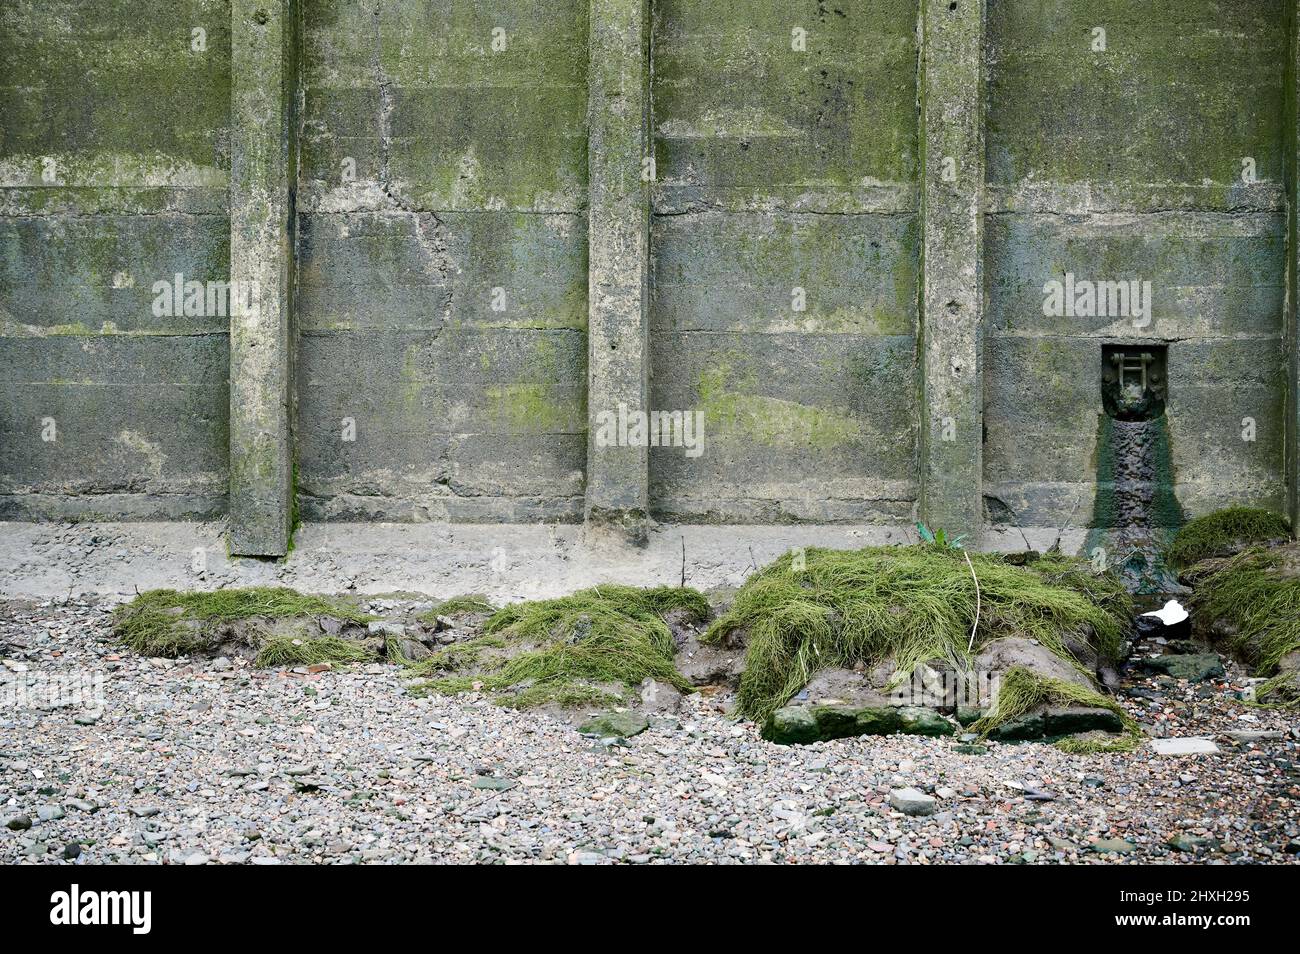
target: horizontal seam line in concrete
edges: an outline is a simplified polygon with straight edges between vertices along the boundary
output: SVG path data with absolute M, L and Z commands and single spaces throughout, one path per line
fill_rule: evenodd
M 803 216 L 822 218 L 855 218 L 914 217 L 920 213 L 917 208 L 840 211 L 826 211 L 777 207 L 775 208 L 720 208 L 698 209 L 675 209 L 667 210 L 656 208 L 652 210 L 651 217 L 667 219 L 712 216 L 765 216 L 780 215 L 792 218 Z
M 16 334 L 8 332 L 0 333 L 0 339 L 8 338 L 19 339 L 98 338 L 111 339 L 124 338 L 159 338 L 228 337 L 229 331 L 195 331 L 189 332 L 179 331 L 175 332 L 119 331 L 112 332 L 64 332 Z
M 780 331 L 772 331 L 753 329 L 720 329 L 667 327 L 651 324 L 650 332 L 660 334 L 731 335 L 783 337 L 794 337 L 798 336 L 832 338 L 860 338 L 873 340 L 884 339 L 892 339 L 901 343 L 915 339 L 916 333 L 873 334 L 858 332 L 823 332 L 798 330 Z
M 1207 215 L 1237 217 L 1285 212 L 1285 205 L 1280 204 L 1269 206 L 1197 207 L 1163 207 L 1148 208 L 1126 207 L 1095 207 L 1074 211 L 1067 209 L 1023 208 L 1000 208 L 983 210 L 986 216 L 1044 216 L 1056 218 L 1072 218 L 1085 220 L 1093 216 L 1112 215 L 1158 216 L 1189 215 Z
M 1285 341 L 1285 334 L 1191 335 L 1170 337 L 1145 334 L 1113 334 L 1100 332 L 1092 333 L 1057 333 L 1028 330 L 1021 332 L 1010 331 L 1003 329 L 991 328 L 985 337 L 991 339 L 1067 339 L 1082 340 L 1137 339 L 1154 344 L 1164 342 L 1267 341 Z M 1125 322 L 1129 319 L 1117 319 Z M 1149 329 L 1138 329 L 1143 332 Z
M 408 208 L 371 208 L 331 209 L 298 208 L 298 216 L 369 215 L 399 217 L 408 217 L 413 214 L 454 215 L 510 215 L 533 216 L 565 216 L 585 219 L 587 209 L 567 209 L 547 210 L 525 209 L 460 209 L 432 208 L 413 205 Z

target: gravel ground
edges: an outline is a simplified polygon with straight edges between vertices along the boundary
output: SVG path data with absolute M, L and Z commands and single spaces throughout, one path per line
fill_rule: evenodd
M 1071 756 L 1043 744 L 989 745 L 983 754 L 959 754 L 954 739 L 878 737 L 786 748 L 763 742 L 754 726 L 727 719 L 725 698 L 691 695 L 677 717 L 661 718 L 624 745 L 603 745 L 541 715 L 513 713 L 476 698 L 416 699 L 404 693 L 396 668 L 379 664 L 346 671 L 255 671 L 228 660 L 177 662 L 119 654 L 108 638 L 108 606 L 74 599 L 0 605 L 0 805 L 0 861 L 8 863 L 706 862 L 1039 863 L 1297 863 L 1300 846 L 1300 747 L 1295 714 L 1247 708 L 1235 696 L 1247 683 L 1232 663 L 1226 680 L 1194 687 L 1167 679 L 1144 680 L 1124 703 L 1158 734 L 1212 736 L 1220 753 L 1169 758 L 1145 749 L 1126 755 Z M 42 709 L 15 706 L 16 687 L 90 672 L 103 673 L 104 704 L 97 713 L 75 706 Z M 890 792 L 906 786 L 936 797 L 933 815 L 907 816 L 890 808 Z M 1223 734 L 1261 732 L 1253 742 Z

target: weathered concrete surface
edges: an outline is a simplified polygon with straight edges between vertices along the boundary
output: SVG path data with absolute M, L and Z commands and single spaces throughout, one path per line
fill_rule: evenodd
M 624 409 L 648 413 L 647 287 L 649 259 L 649 190 L 653 173 L 649 145 L 650 20 L 648 0 L 592 0 L 590 7 L 590 48 L 588 133 L 589 137 L 588 280 L 589 294 L 588 435 L 585 516 L 592 529 L 611 528 L 640 543 L 645 537 L 648 514 L 648 443 L 609 444 L 600 423 Z
M 1296 509 L 1300 476 L 1296 296 L 1295 10 L 1292 0 L 1227 4 L 1213 0 L 1001 0 L 804 6 L 780 0 L 656 1 L 651 24 L 632 0 L 509 0 L 492 4 L 317 0 L 301 4 L 297 175 L 286 155 L 276 196 L 296 189 L 294 271 L 268 277 L 286 303 L 290 273 L 299 334 L 286 349 L 281 310 L 272 366 L 230 366 L 227 315 L 154 315 L 152 283 L 179 274 L 206 284 L 230 279 L 231 27 L 241 14 L 226 0 L 51 0 L 0 12 L 0 517 L 207 518 L 227 511 L 227 487 L 271 486 L 264 515 L 274 553 L 287 536 L 288 448 L 293 447 L 299 512 L 319 520 L 578 522 L 602 494 L 630 492 L 633 512 L 668 521 L 968 525 L 981 496 L 994 545 L 1019 545 L 1013 525 L 1064 527 L 1067 540 L 1095 518 L 1102 344 L 1169 346 L 1168 421 L 1176 496 L 1193 516 L 1233 502 Z M 703 453 L 636 447 L 593 460 L 589 420 L 620 393 L 637 393 L 649 409 L 703 412 Z M 1043 315 L 1043 283 L 1071 271 L 1081 278 L 1150 280 L 1152 321 Z M 620 15 L 637 19 L 643 42 L 588 40 Z M 597 366 L 621 334 L 632 319 L 640 351 Z M 289 260 L 276 231 L 258 268 Z M 645 147 L 653 148 L 655 182 L 638 192 Z M 588 338 L 588 297 L 611 318 Z M 292 402 L 293 445 L 272 393 Z M 284 351 L 298 365 L 293 389 L 283 387 Z M 983 258 L 985 309 L 969 277 Z M 267 59 L 236 77 L 256 87 Z M 616 300 L 598 291 L 617 265 Z M 984 378 L 951 375 L 953 359 Z M 947 281 L 967 298 L 936 295 Z
M 230 196 L 230 287 L 250 289 L 230 315 L 230 546 L 235 555 L 278 556 L 287 552 L 292 522 L 293 471 L 290 420 L 292 357 L 292 218 L 291 177 L 296 165 L 292 111 L 296 78 L 296 0 L 231 0 L 231 107 L 232 141 Z
M 298 370 L 299 403 L 300 506 L 308 519 L 449 520 L 472 521 L 580 520 L 586 399 L 580 383 L 586 360 L 585 337 L 578 331 L 555 333 L 542 330 L 453 327 L 432 336 L 415 329 L 375 335 L 364 349 L 352 334 L 304 334 Z M 538 439 L 539 428 L 550 433 L 550 443 Z
M 848 214 L 869 210 L 914 211 L 917 167 L 916 106 L 916 0 L 889 0 L 832 10 L 829 5 L 792 4 L 784 0 L 734 0 L 724 9 L 690 0 L 661 0 L 654 5 L 654 89 L 656 169 L 655 213 L 666 214 L 696 210 L 803 211 Z
M 672 0 L 656 5 L 654 27 L 654 124 L 657 179 L 653 195 L 650 388 L 652 408 L 704 413 L 704 453 L 692 458 L 677 448 L 653 448 L 650 457 L 650 500 L 656 519 L 751 523 L 909 520 L 915 507 L 917 430 L 916 303 L 920 232 L 917 221 L 916 2 L 905 0 L 835 10 L 764 0 L 732 4 L 726 17 L 707 5 Z
M 5 421 L 0 437 L 5 467 L 5 493 L 0 498 L 0 519 L 51 519 L 192 518 L 216 516 L 223 511 L 226 452 L 225 404 L 227 365 L 226 336 L 134 336 L 66 335 L 49 337 L 16 336 L 0 344 L 0 413 Z
M 1283 421 L 1276 412 L 1283 359 L 1279 332 L 1284 290 L 1278 278 L 1286 243 L 1282 214 L 1272 213 L 1101 213 L 1075 218 L 1055 215 L 1001 214 L 990 217 L 985 245 L 994 272 L 988 282 L 989 315 L 986 348 L 986 493 L 994 508 L 1004 504 L 1029 523 L 1091 522 L 1099 448 L 1097 444 L 1102 344 L 1118 341 L 1168 342 L 1171 380 L 1167 407 L 1178 497 L 1194 513 L 1205 513 L 1236 502 L 1275 508 L 1282 506 Z M 1080 276 L 1140 277 L 1153 283 L 1150 326 L 1138 329 L 1131 318 L 1108 316 L 1043 316 L 1043 283 L 1054 267 Z M 1254 420 L 1253 440 L 1243 440 L 1243 420 Z
M 1279 130 L 1283 103 L 1282 70 L 1286 45 L 1287 0 L 1224 4 L 1215 0 L 1069 0 L 989 0 L 988 5 L 988 177 L 992 199 L 1026 204 L 1049 199 L 1065 188 L 1094 207 L 1212 209 L 1242 198 L 1257 206 L 1261 195 L 1277 192 L 1282 145 Z M 1255 157 L 1260 177 L 1253 185 L 1241 180 L 1241 157 Z
M 313 0 L 303 5 L 302 206 L 319 211 L 392 211 L 394 199 L 417 209 L 475 212 L 491 209 L 556 213 L 573 211 L 586 201 L 587 149 L 585 128 L 588 0 L 503 0 L 492 5 L 398 0 L 360 4 L 350 0 Z
M 178 274 L 204 282 L 225 279 L 228 267 L 226 195 L 229 144 L 229 5 L 211 0 L 109 0 L 91 5 L 69 0 L 7 5 L 0 12 L 0 327 L 0 518 L 146 519 L 212 517 L 225 511 L 227 474 L 226 320 L 202 315 L 154 316 L 152 284 Z M 203 50 L 190 49 L 191 30 L 205 28 Z
M 914 529 L 906 526 L 756 526 L 734 527 L 654 525 L 644 547 L 591 546 L 581 525 L 498 524 L 304 523 L 295 535 L 295 548 L 283 562 L 231 557 L 226 551 L 224 523 L 174 521 L 94 524 L 8 523 L 0 535 L 0 596 L 58 596 L 85 591 L 129 596 L 148 588 L 211 589 L 235 585 L 289 585 L 305 592 L 422 593 L 438 598 L 479 592 L 498 602 L 559 596 L 606 581 L 642 586 L 680 584 L 683 570 L 683 543 L 687 585 L 704 589 L 739 586 L 752 572 L 794 547 L 826 546 L 848 548 L 916 540 Z
M 502 3 L 484 6 L 389 2 L 375 5 L 319 0 L 304 6 L 298 271 L 297 419 L 299 508 L 305 519 L 429 521 L 581 521 L 587 437 L 587 147 L 587 0 Z
M 1234 4 L 1161 0 L 1140 4 L 1061 4 L 1035 0 L 996 0 L 988 10 L 986 295 L 984 488 L 987 517 L 996 525 L 1089 525 L 1106 449 L 1098 446 L 1102 344 L 1167 344 L 1169 379 L 1167 413 L 1176 497 L 1193 517 L 1233 503 L 1285 507 L 1283 292 L 1287 256 L 1283 168 L 1283 71 L 1257 68 L 1260 62 L 1283 63 L 1288 40 L 1284 3 Z M 1151 315 L 1044 315 L 1044 285 L 1069 273 L 1078 279 L 1151 282 Z
M 227 586 L 287 585 L 305 592 L 419 592 L 438 598 L 481 592 L 497 602 L 559 596 L 605 581 L 642 586 L 680 585 L 684 561 L 687 585 L 700 588 L 739 587 L 749 575 L 794 547 L 850 548 L 918 542 L 913 525 L 761 525 L 729 526 L 654 524 L 645 547 L 594 546 L 579 524 L 438 524 L 328 521 L 302 524 L 295 536 L 295 549 L 282 561 L 232 557 L 227 553 L 225 521 L 101 523 L 7 522 L 0 534 L 0 596 L 54 597 L 91 591 L 131 598 L 138 588 L 214 589 Z M 1000 550 L 1049 549 L 1059 536 L 1055 527 L 1030 527 L 1020 531 L 991 531 L 982 543 Z M 1083 531 L 1065 533 L 1060 550 L 1075 555 L 1084 543 Z
M 982 447 L 983 189 L 984 183 L 983 68 L 985 0 L 922 0 L 921 95 L 924 169 L 922 177 L 923 247 L 922 339 L 924 344 L 920 470 L 920 512 L 925 523 L 953 534 L 978 535 L 982 528 Z
M 915 498 L 915 395 L 894 385 L 898 379 L 910 380 L 915 361 L 913 336 L 854 336 L 793 332 L 754 336 L 717 334 L 702 330 L 656 336 L 652 359 L 654 407 L 698 409 L 704 413 L 704 453 L 690 458 L 679 448 L 656 448 L 652 456 L 652 487 L 657 517 L 682 521 L 723 522 L 865 522 L 909 519 Z

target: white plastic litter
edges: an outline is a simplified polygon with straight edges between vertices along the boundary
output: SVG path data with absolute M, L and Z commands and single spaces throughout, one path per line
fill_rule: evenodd
M 1170 626 L 1188 619 L 1188 611 L 1176 600 L 1169 600 L 1162 609 L 1142 614 L 1144 616 L 1151 616 L 1159 618 L 1164 625 Z

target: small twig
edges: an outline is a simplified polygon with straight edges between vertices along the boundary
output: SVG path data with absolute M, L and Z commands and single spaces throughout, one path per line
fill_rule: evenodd
M 976 608 L 975 619 L 973 623 L 968 648 L 968 653 L 973 652 L 973 645 L 980 616 L 981 604 L 980 588 L 973 564 L 967 551 L 963 550 L 963 554 L 970 570 L 975 585 L 976 595 Z
M 1067 517 L 1065 524 L 1057 529 L 1057 534 L 1054 542 L 1047 552 L 1050 553 L 1059 552 L 1059 548 L 1064 531 L 1076 513 L 1081 502 L 1081 495 L 1076 495 L 1074 505 L 1070 513 Z
M 684 535 L 682 535 L 681 538 L 682 556 L 681 569 L 681 580 L 680 584 L 681 588 L 686 588 L 686 551 Z
M 1014 527 L 1021 536 L 1024 543 L 1026 553 L 1032 552 L 1033 548 L 1029 542 L 1024 532 L 1020 515 L 1016 510 L 1004 501 L 1001 501 L 1002 505 L 1011 513 L 1015 521 Z
M 1125 565 L 1136 555 L 1141 555 L 1142 551 L 1139 547 L 1131 547 L 1114 565 L 1121 566 L 1121 567 Z

